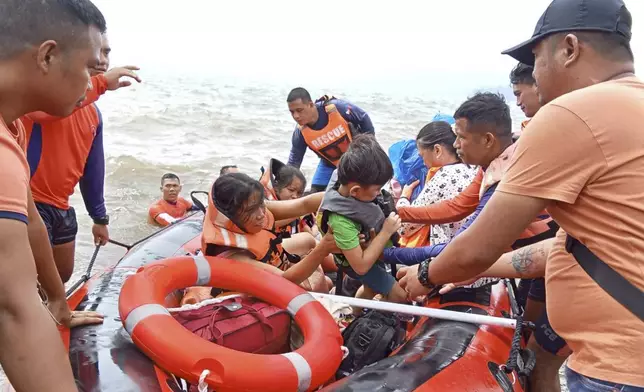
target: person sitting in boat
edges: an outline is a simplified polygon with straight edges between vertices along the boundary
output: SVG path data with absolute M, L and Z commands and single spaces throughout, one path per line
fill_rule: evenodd
M 166 173 L 161 178 L 161 185 L 160 189 L 162 193 L 162 198 L 153 204 L 149 209 L 149 222 L 164 227 L 174 223 L 185 216 L 188 212 L 197 210 L 192 202 L 181 197 L 180 194 L 182 187 L 179 177 L 173 173 Z
M 265 191 L 265 195 L 268 200 L 292 200 L 300 198 L 304 195 L 307 182 L 306 178 L 299 168 L 289 165 L 285 165 L 280 161 L 276 159 L 271 159 L 267 168 L 262 168 L 263 172 L 260 181 L 264 187 Z M 279 230 L 291 234 L 291 242 L 300 241 L 305 241 L 306 244 L 310 244 L 310 237 L 304 234 L 308 234 L 318 241 L 321 238 L 314 214 L 309 214 L 302 217 L 292 219 L 288 219 L 276 222 L 276 226 Z M 322 265 L 324 272 L 335 272 L 337 269 L 333 260 L 333 256 L 329 255 L 324 261 Z M 332 282 L 328 283 L 332 288 Z
M 240 171 L 236 165 L 225 165 L 221 167 L 219 174 L 220 176 L 225 174 L 232 173 L 236 173 Z
M 456 137 L 449 123 L 444 121 L 433 121 L 422 128 L 416 138 L 418 153 L 428 170 L 425 185 L 416 199 L 410 202 L 412 194 L 421 181 L 417 180 L 404 187 L 396 206 L 398 208 L 405 206 L 421 206 L 430 205 L 453 197 L 464 190 L 472 181 L 477 172 L 475 168 L 462 162 L 458 156 L 454 144 Z M 401 245 L 409 247 L 419 247 L 447 242 L 451 240 L 464 222 L 464 220 L 441 224 L 431 225 L 412 223 L 403 223 L 401 230 Z
M 336 248 L 332 236 L 325 236 L 317 245 L 313 237 L 309 249 L 298 249 L 287 239 L 283 239 L 275 230 L 275 221 L 305 215 L 317 210 L 324 194 L 320 193 L 294 200 L 278 201 L 265 200 L 263 187 L 261 183 L 242 173 L 230 173 L 218 178 L 213 185 L 208 203 L 202 238 L 202 250 L 206 256 L 219 256 L 250 263 L 280 275 L 294 283 L 301 284 L 314 274 L 325 257 Z
M 321 158 L 312 180 L 311 190 L 315 192 L 324 191 L 342 155 L 347 149 L 352 140 L 356 135 L 366 133 L 371 134 L 375 133 L 371 119 L 365 111 L 350 102 L 325 95 L 314 102 L 306 89 L 299 87 L 291 90 L 287 98 L 288 108 L 297 125 L 292 136 L 292 145 L 288 160 L 288 164 L 299 168 L 303 160 L 307 147 L 317 154 Z
M 262 174 L 260 181 L 264 187 L 265 193 L 265 197 L 269 200 L 294 200 L 302 197 L 305 191 L 307 181 L 304 175 L 298 167 L 287 165 L 276 159 L 271 159 L 267 168 L 262 167 Z M 312 232 L 311 228 L 315 223 L 314 217 L 310 214 L 304 217 L 276 222 L 276 227 L 291 234 L 295 234 L 303 232 L 311 234 Z
M 454 145 L 458 155 L 464 163 L 480 166 L 481 180 L 478 205 L 473 213 L 455 235 L 457 236 L 464 231 L 475 221 L 491 197 L 510 163 L 516 146 L 512 139 L 512 123 L 509 107 L 502 95 L 486 92 L 475 94 L 463 103 L 455 112 L 456 126 L 455 125 L 456 139 Z M 416 248 L 388 248 L 383 251 L 383 261 L 412 265 L 420 263 L 429 263 L 430 259 L 439 255 L 449 242 Z M 513 244 L 513 248 L 521 247 L 555 235 L 558 227 L 544 210 L 524 232 L 521 237 Z
M 391 238 L 396 235 L 401 223 L 397 214 L 392 213 L 387 218 L 380 207 L 373 202 L 380 193 L 381 188 L 393 177 L 393 167 L 387 155 L 372 135 L 358 135 L 340 160 L 337 172 L 337 181 L 326 191 L 317 216 L 319 229 L 325 233 L 332 229 L 334 239 L 341 252 L 334 254 L 336 265 L 347 275 L 362 282 L 362 286 L 357 292 L 356 297 L 370 299 L 379 293 L 387 301 L 403 303 L 406 299 L 406 295 L 393 276 L 387 272 L 383 264 L 377 261 L 386 246 L 393 246 Z M 360 243 L 360 235 L 370 236 L 371 228 L 378 234 L 373 238 L 366 238 L 371 241 L 364 250 Z

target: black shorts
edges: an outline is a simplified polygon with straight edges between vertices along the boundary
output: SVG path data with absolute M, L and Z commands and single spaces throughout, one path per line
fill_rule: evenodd
M 74 241 L 78 230 L 77 220 L 74 208 L 70 207 L 66 210 L 58 208 L 48 204 L 36 202 L 35 205 L 47 229 L 50 242 L 53 245 L 62 245 Z

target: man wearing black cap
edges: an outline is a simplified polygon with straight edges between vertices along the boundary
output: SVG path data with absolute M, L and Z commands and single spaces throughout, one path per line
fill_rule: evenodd
M 413 296 L 427 293 L 439 284 L 469 279 L 487 269 L 538 213 L 545 207 L 561 228 L 547 258 L 546 278 L 548 316 L 555 331 L 565 339 L 573 352 L 567 364 L 566 373 L 570 392 L 607 390 L 644 391 L 644 215 L 644 93 L 644 84 L 634 76 L 633 55 L 630 48 L 631 17 L 622 0 L 554 0 L 539 20 L 531 39 L 505 52 L 521 62 L 532 65 L 542 107 L 531 121 L 519 141 L 511 166 L 488 204 L 474 224 L 456 239 L 423 271 L 412 268 L 400 273 L 401 285 Z M 529 265 L 533 260 L 527 258 L 521 262 Z

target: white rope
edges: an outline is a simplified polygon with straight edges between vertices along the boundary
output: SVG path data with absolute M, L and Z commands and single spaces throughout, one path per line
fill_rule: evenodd
M 207 383 L 205 382 L 205 378 L 210 374 L 210 370 L 204 369 L 201 374 L 199 379 L 198 390 L 200 392 L 209 392 L 209 389 Z
M 246 294 L 233 294 L 227 296 L 205 300 L 196 304 L 187 304 L 180 307 L 174 308 L 170 308 L 166 309 L 171 313 L 174 313 L 189 310 L 196 310 L 208 305 L 220 303 L 229 299 L 238 298 L 246 296 Z

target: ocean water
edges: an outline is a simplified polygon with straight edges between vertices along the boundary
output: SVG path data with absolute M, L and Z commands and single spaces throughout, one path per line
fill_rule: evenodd
M 217 176 L 221 165 L 237 164 L 243 172 L 259 179 L 261 166 L 267 164 L 270 157 L 287 161 L 294 124 L 284 100 L 292 86 L 231 79 L 208 78 L 173 74 L 142 74 L 144 83 L 104 95 L 97 103 L 103 115 L 106 163 L 105 200 L 111 219 L 109 228 L 111 238 L 124 243 L 131 243 L 157 230 L 146 222 L 148 206 L 160 196 L 160 177 L 167 172 L 174 172 L 182 179 L 184 198 L 193 190 L 207 190 Z M 468 94 L 434 95 L 430 92 L 409 95 L 366 88 L 357 89 L 321 88 L 310 92 L 316 96 L 328 93 L 349 100 L 368 112 L 374 124 L 378 141 L 385 149 L 398 140 L 412 138 L 438 111 L 451 114 Z M 77 211 L 79 230 L 77 241 L 75 271 L 70 284 L 82 275 L 95 248 L 91 234 L 91 221 L 85 211 L 79 190 L 70 199 Z M 97 271 L 113 264 L 125 253 L 124 249 L 111 244 L 102 248 L 93 270 Z M 310 180 L 318 162 L 318 158 L 308 151 L 301 169 Z M 508 96 L 515 129 L 519 129 L 523 114 L 515 105 L 512 97 Z M 508 95 L 507 87 L 497 89 Z

